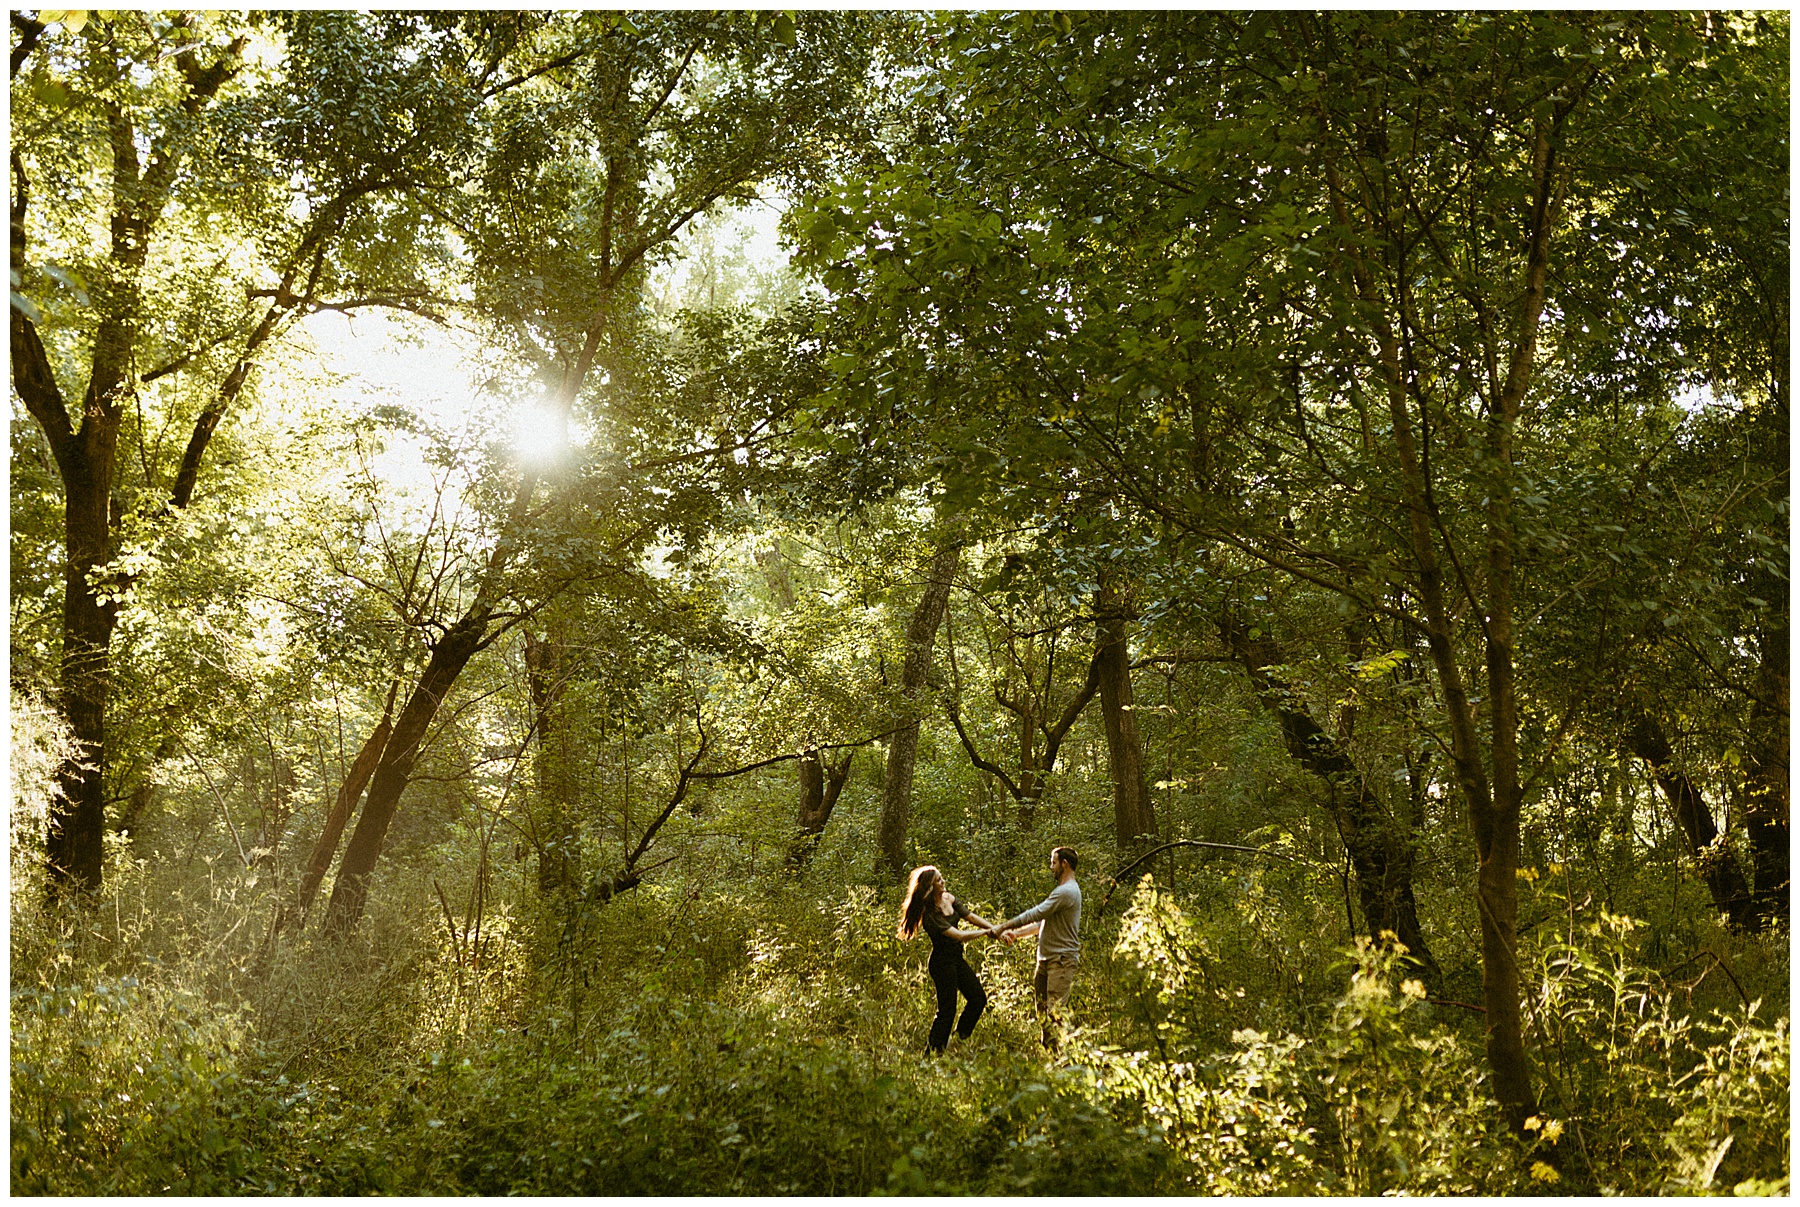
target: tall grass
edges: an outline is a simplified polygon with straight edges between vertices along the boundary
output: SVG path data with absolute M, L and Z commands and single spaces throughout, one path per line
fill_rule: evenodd
M 1646 925 L 1579 908 L 1524 951 L 1542 1108 L 1523 1138 L 1505 1130 L 1486 1095 L 1479 1014 L 1432 1000 L 1390 948 L 1322 944 L 1340 904 L 1288 865 L 1220 865 L 1176 892 L 1146 884 L 1121 888 L 1103 917 L 1092 886 L 1073 1028 L 1057 1059 L 1040 1049 L 1029 1003 L 1030 945 L 971 948 L 991 1000 L 976 1035 L 936 1058 L 924 1051 L 932 1004 L 923 944 L 895 938 L 892 900 L 845 860 L 822 858 L 799 876 L 770 868 L 729 876 L 699 860 L 571 921 L 530 892 L 527 865 L 498 869 L 478 947 L 429 887 L 453 865 L 391 866 L 362 929 L 344 942 L 270 933 L 280 891 L 267 872 L 225 864 L 151 867 L 115 849 L 103 898 L 48 908 L 16 823 L 12 915 L 12 1187 L 24 1193 L 1037 1194 L 1786 1193 L 1788 1062 L 1784 956 L 1770 946 L 1713 935 L 1708 959 L 1658 973 L 1646 955 Z M 942 840 L 983 913 L 1028 904 L 1044 886 L 990 839 Z M 40 709 L 23 746 L 15 707 L 14 822 L 42 805 L 58 736 Z M 1468 963 L 1452 933 L 1437 954 L 1448 970 Z M 1748 1007 L 1759 986 L 1782 988 L 1780 1000 Z

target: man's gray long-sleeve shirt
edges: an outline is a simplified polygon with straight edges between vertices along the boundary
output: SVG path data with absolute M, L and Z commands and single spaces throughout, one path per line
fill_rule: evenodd
M 1037 953 L 1040 958 L 1050 956 L 1078 956 L 1080 952 L 1079 927 L 1082 897 L 1077 882 L 1072 877 L 1056 886 L 1043 902 L 1009 920 L 1004 926 L 1009 929 L 1041 921 L 1037 939 Z

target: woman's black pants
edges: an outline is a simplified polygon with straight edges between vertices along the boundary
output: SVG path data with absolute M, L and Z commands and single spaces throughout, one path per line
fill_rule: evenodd
M 960 948 L 953 951 L 935 947 L 928 963 L 928 970 L 936 990 L 937 1011 L 929 1036 L 930 1049 L 941 1052 L 946 1048 L 954 1021 L 958 1035 L 966 1039 L 971 1035 L 986 1005 L 986 994 L 973 969 L 967 962 Z M 958 992 L 968 1000 L 959 1022 L 955 1019 Z

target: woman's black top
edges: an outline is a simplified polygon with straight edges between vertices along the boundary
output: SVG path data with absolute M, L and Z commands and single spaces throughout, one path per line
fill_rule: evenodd
M 953 895 L 948 896 L 952 911 L 949 915 L 944 914 L 936 904 L 927 904 L 923 915 L 922 923 L 933 944 L 933 956 L 954 955 L 960 957 L 963 951 L 963 942 L 945 933 L 954 927 L 957 921 L 967 919 L 968 913 L 963 904 Z

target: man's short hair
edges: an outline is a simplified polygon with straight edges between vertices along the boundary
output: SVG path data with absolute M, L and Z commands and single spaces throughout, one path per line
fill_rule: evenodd
M 1072 870 L 1077 869 L 1079 860 L 1076 852 L 1072 847 L 1060 846 L 1053 849 L 1052 855 L 1063 862 Z

